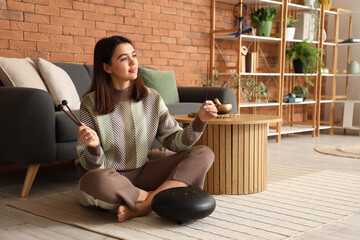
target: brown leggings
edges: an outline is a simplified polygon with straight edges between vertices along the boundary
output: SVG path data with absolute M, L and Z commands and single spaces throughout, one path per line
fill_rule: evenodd
M 140 193 L 140 189 L 147 191 L 154 191 L 166 180 L 175 180 L 180 181 L 192 186 L 202 188 L 204 183 L 205 177 L 214 160 L 214 154 L 207 146 L 197 146 L 182 152 L 174 154 L 155 160 L 149 161 L 142 167 L 134 170 L 122 172 L 118 172 L 114 169 L 101 169 L 91 170 L 82 175 L 80 179 L 80 189 L 79 200 L 82 205 L 89 207 L 98 207 L 111 210 L 116 210 L 118 206 L 125 203 L 132 211 L 136 210 L 136 202 Z

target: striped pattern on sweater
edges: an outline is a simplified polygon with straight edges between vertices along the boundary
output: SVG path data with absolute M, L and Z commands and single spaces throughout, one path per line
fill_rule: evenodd
M 201 122 L 197 117 L 185 129 L 181 128 L 175 119 L 170 115 L 164 102 L 160 96 L 155 90 L 148 88 L 149 95 L 139 102 L 136 102 L 128 97 L 129 89 L 121 90 L 115 90 L 117 99 L 115 106 L 115 110 L 111 113 L 103 115 L 96 114 L 95 109 L 95 93 L 93 92 L 86 95 L 82 101 L 80 111 L 80 120 L 86 125 L 96 131 L 100 139 L 101 145 L 97 148 L 89 148 L 78 139 L 77 149 L 79 158 L 78 160 L 85 169 L 89 170 L 99 168 L 113 168 L 120 171 L 132 170 L 143 166 L 147 160 L 147 155 L 155 138 L 165 147 L 170 150 L 177 152 L 186 150 L 196 143 L 201 136 L 206 124 Z

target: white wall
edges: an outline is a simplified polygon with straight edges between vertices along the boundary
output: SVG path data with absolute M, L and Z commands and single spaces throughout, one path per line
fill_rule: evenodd
M 341 8 L 353 11 L 352 12 L 353 23 L 352 30 L 352 38 L 360 38 L 360 0 L 333 0 L 331 8 Z M 349 99 L 354 100 L 360 100 L 360 77 L 351 77 L 349 83 Z M 338 69 L 343 69 L 344 71 L 347 67 L 347 47 L 339 47 L 338 50 L 339 57 L 338 58 Z M 340 16 L 340 38 L 344 39 L 348 38 L 348 16 Z M 351 61 L 356 60 L 360 63 L 360 45 L 351 47 L 350 59 Z M 338 78 L 337 81 L 336 91 L 338 95 L 345 95 L 345 78 Z M 333 28 L 334 18 L 329 17 L 329 21 L 328 30 L 328 38 L 333 39 Z M 360 118 L 360 107 L 357 103 L 356 108 L 354 115 L 354 123 L 359 126 Z M 342 114 L 342 104 L 336 104 L 335 119 L 338 120 Z M 327 67 L 331 67 L 332 57 L 332 47 L 327 47 L 327 59 L 329 63 Z M 330 78 L 327 79 L 326 90 L 328 96 L 331 88 Z M 329 104 L 326 104 L 326 115 L 328 120 L 329 110 Z

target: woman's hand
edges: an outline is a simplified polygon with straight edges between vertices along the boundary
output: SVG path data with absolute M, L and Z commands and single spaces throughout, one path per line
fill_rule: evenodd
M 96 147 L 100 145 L 100 141 L 98 136 L 96 132 L 88 127 L 83 123 L 82 124 L 82 125 L 78 127 L 78 138 L 86 145 L 90 147 Z
M 198 114 L 198 116 L 202 122 L 207 122 L 217 117 L 217 109 L 213 102 L 210 100 L 208 100 L 204 102 L 200 108 Z

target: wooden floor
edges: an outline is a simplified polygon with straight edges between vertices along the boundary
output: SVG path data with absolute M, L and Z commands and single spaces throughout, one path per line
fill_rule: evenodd
M 114 239 L 74 227 L 59 223 L 36 216 L 7 206 L 8 203 L 19 200 L 22 185 L 25 174 L 25 169 L 21 169 L 9 171 L 4 171 L 4 166 L 0 164 L 0 239 L 8 240 L 27 239 L 25 240 L 38 239 L 80 239 L 94 240 L 109 239 Z M 274 138 L 269 139 L 268 152 L 269 150 L 268 162 L 296 166 L 300 166 L 321 169 L 327 169 L 359 175 L 359 184 L 360 182 L 360 159 L 343 158 L 321 154 L 314 151 L 313 147 L 323 144 L 354 143 L 360 143 L 360 137 L 356 136 L 348 136 L 336 135 L 332 136 L 324 134 L 317 138 L 313 138 L 308 134 L 299 134 L 282 138 L 281 143 L 276 143 Z M 77 186 L 77 175 L 72 164 L 63 164 L 50 166 L 41 167 L 35 180 L 32 188 L 29 197 L 33 198 L 64 191 L 71 190 Z M 360 239 L 360 212 L 340 221 L 325 226 L 295 238 L 296 239 L 339 240 Z

